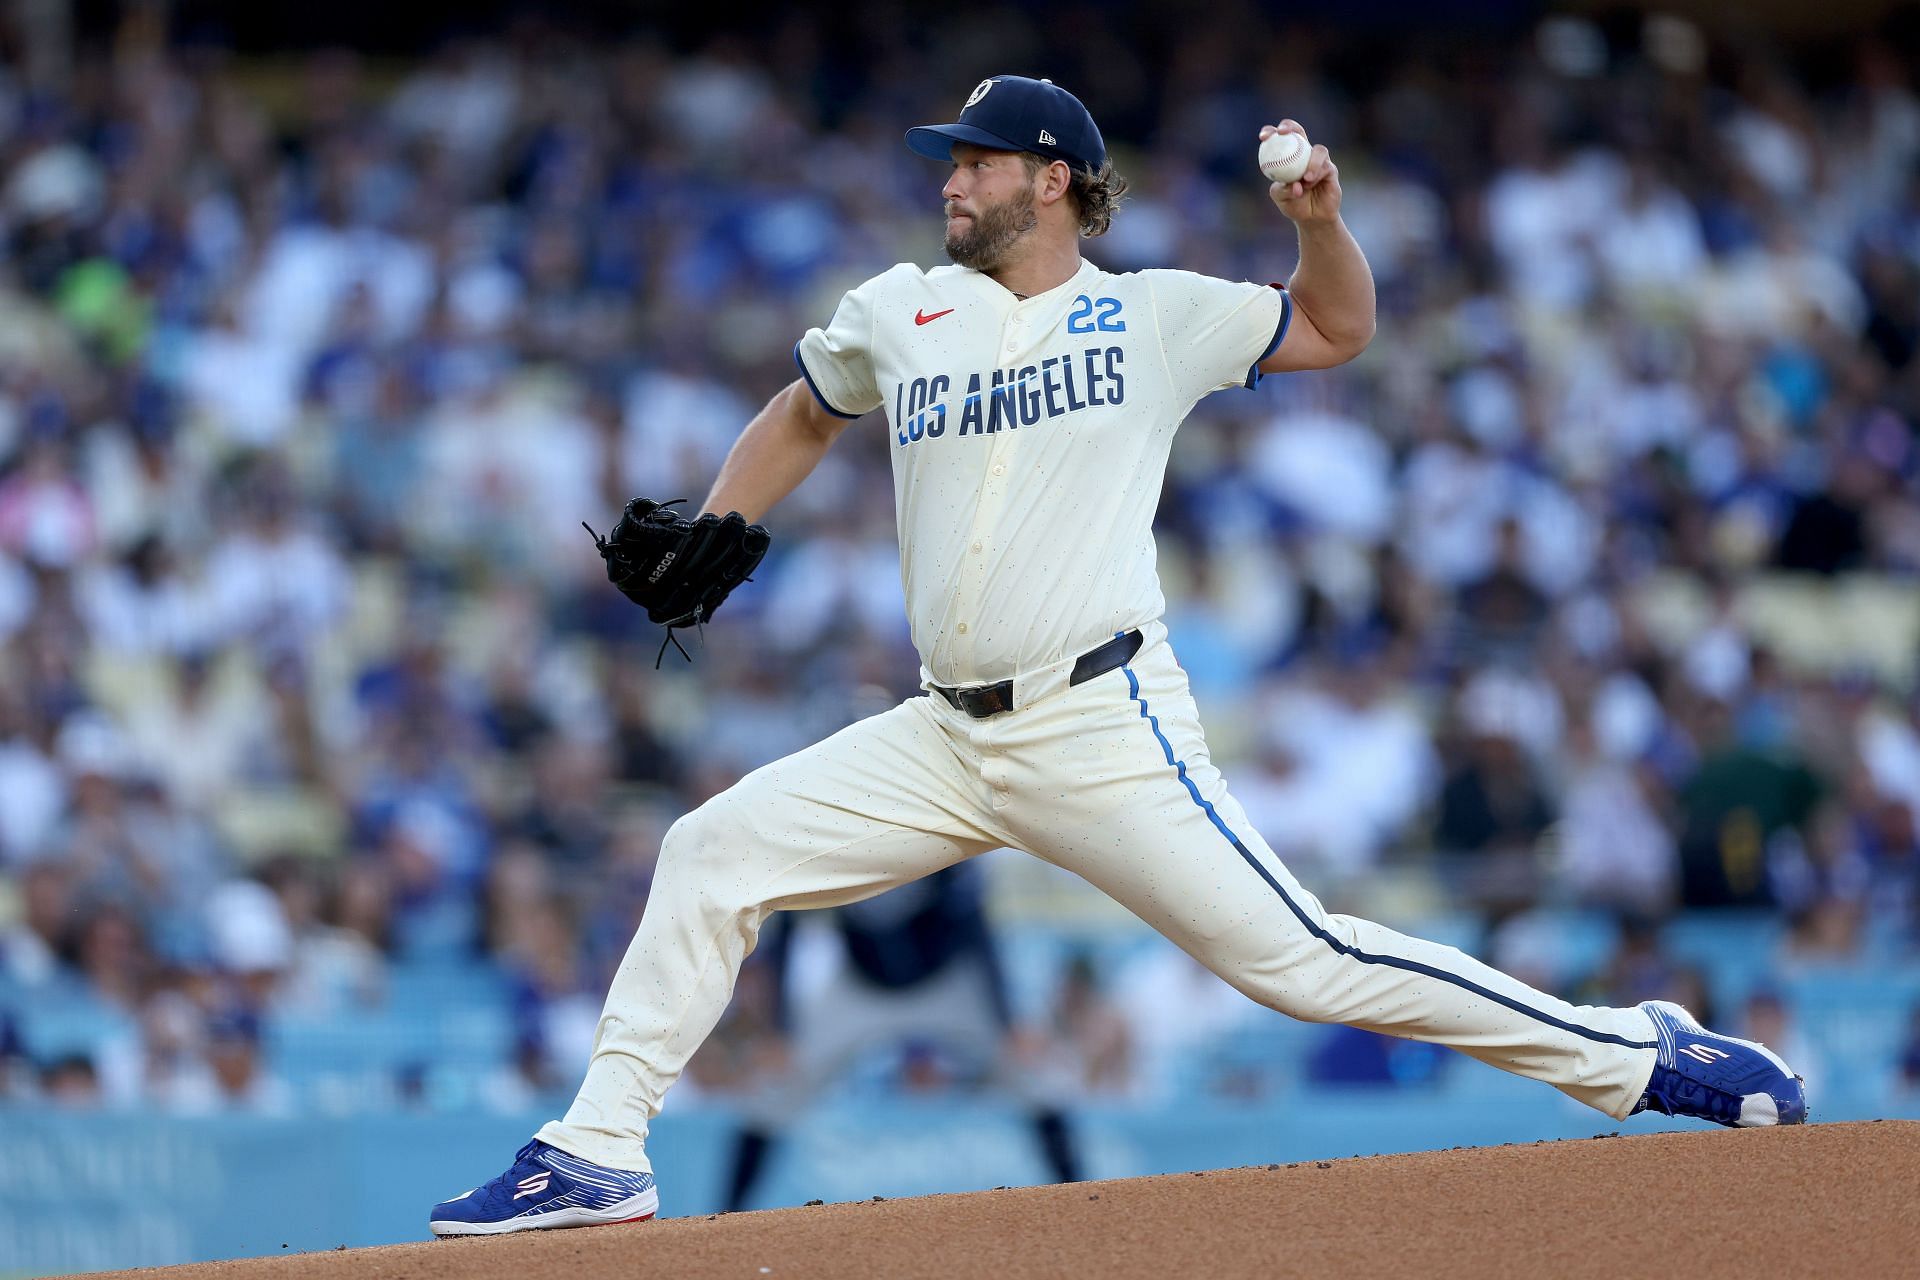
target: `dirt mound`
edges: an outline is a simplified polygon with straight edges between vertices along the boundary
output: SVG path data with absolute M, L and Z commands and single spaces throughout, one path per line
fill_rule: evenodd
M 1471 1149 L 671 1220 L 628 1226 L 466 1239 L 124 1272 L 120 1276 L 259 1279 L 572 1280 L 643 1276 L 688 1280 L 817 1277 L 1103 1277 L 1333 1275 L 1452 1277 L 1781 1276 L 1909 1275 L 1920 1255 L 1920 1219 L 1912 1211 L 1920 1174 L 1920 1123 L 1885 1121 L 1772 1130 L 1670 1134 Z

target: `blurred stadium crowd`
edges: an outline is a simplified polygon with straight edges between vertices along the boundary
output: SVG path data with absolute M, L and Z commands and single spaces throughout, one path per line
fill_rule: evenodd
M 298 1074 L 431 1023 L 436 1035 L 325 1102 L 519 1105 L 575 1083 L 606 980 L 638 919 L 664 825 L 744 772 L 913 691 L 882 432 L 858 426 L 771 523 L 776 551 L 683 666 L 606 583 L 581 520 L 603 527 L 631 493 L 700 498 L 741 424 L 792 374 L 791 343 L 853 283 L 898 260 L 938 263 L 938 171 L 900 145 L 905 126 L 947 117 L 982 74 L 1049 73 L 1091 104 L 1136 192 L 1089 256 L 1111 270 L 1171 264 L 1234 278 L 1285 279 L 1293 242 L 1253 169 L 1254 131 L 1284 114 L 1330 145 L 1381 294 L 1379 339 L 1353 366 L 1207 399 L 1182 431 L 1158 523 L 1169 623 L 1229 777 L 1264 836 L 1340 909 L 1469 923 L 1463 940 L 1518 970 L 1610 1002 L 1717 992 L 1660 942 L 1674 914 L 1728 911 L 1763 922 L 1750 1027 L 1791 1016 L 1766 984 L 1797 965 L 1912 966 L 1920 883 L 1920 449 L 1920 111 L 1912 45 L 1865 37 L 1810 70 L 1776 46 L 1725 47 L 1672 17 L 1612 28 L 1555 19 L 1515 39 L 1380 44 L 1223 14 L 1205 27 L 1104 19 L 1067 40 L 1054 19 L 993 10 L 935 49 L 902 12 L 877 7 L 853 50 L 795 19 L 747 39 L 587 41 L 535 22 L 395 65 L 336 51 L 266 62 L 174 42 L 141 10 L 59 84 L 33 84 L 15 50 L 0 78 L 0 1097 L 199 1112 L 313 1105 Z M 1078 952 L 1019 1014 L 1016 1042 L 1085 1095 L 1147 1096 L 1168 1077 L 1143 1065 L 1176 1008 L 1201 1046 L 1220 1016 L 1174 960 L 1126 985 Z M 754 981 L 692 1082 L 723 1093 L 780 1070 L 779 1034 Z M 1095 909 L 1021 865 L 990 862 L 988 899 L 1006 927 L 1072 937 Z M 1605 943 L 1574 962 L 1540 920 L 1606 920 Z M 435 1094 L 440 1064 L 469 1062 L 468 1092 Z M 1887 1069 L 1920 1084 L 1920 1037 Z M 505 1012 L 462 1031 L 445 1019 L 492 1002 Z

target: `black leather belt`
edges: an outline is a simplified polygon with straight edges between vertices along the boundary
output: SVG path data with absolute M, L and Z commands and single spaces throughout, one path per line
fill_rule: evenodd
M 1012 679 L 993 684 L 952 688 L 935 685 L 931 689 L 947 700 L 951 705 L 975 718 L 986 718 L 1014 709 Z M 1137 653 L 1143 642 L 1143 634 L 1137 629 L 1124 633 L 1084 654 L 1076 661 L 1069 678 L 1069 685 L 1074 686 L 1122 666 Z

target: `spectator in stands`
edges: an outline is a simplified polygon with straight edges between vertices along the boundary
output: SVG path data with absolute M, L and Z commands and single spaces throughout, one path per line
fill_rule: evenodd
M 36 1074 L 21 1032 L 19 1019 L 10 1011 L 0 1009 L 0 1104 L 26 1102 L 36 1094 L 38 1085 Z
M 154 967 L 146 933 L 132 911 L 114 901 L 97 901 L 83 908 L 66 941 L 62 957 L 83 977 L 92 995 L 127 1015 L 138 1012 Z
M 653 700 L 640 665 L 629 662 L 613 662 L 608 676 L 614 701 L 614 743 L 616 776 L 626 783 L 651 783 L 670 787 L 681 783 L 683 767 L 678 751 L 661 736 L 661 727 L 655 723 Z
M 0 682 L 0 865 L 21 868 L 40 855 L 64 808 L 71 781 L 57 759 L 55 740 L 59 721 L 29 703 L 26 690 L 13 685 L 18 675 Z M 8 669 L 20 670 L 28 661 L 23 646 L 18 642 L 8 646 Z
M 1810 1089 L 1819 1089 L 1824 1082 L 1825 1056 L 1796 1023 L 1791 1009 L 1782 991 L 1769 987 L 1762 987 L 1748 994 L 1740 1022 L 1742 1037 L 1757 1040 L 1768 1034 L 1776 1038 L 1762 1041 L 1770 1046 L 1781 1044 L 1783 1048 L 1778 1051 L 1782 1056 L 1793 1051 L 1801 1055 L 1791 1059 L 1795 1069 Z
M 1862 817 L 1862 850 L 1868 864 L 1864 927 L 1884 938 L 1913 940 L 1920 929 L 1920 839 L 1913 810 L 1904 799 L 1883 799 L 1867 807 Z
M 608 758 L 603 745 L 580 737 L 557 735 L 549 737 L 533 752 L 530 789 L 526 806 L 509 820 L 508 830 L 539 847 L 563 874 L 572 873 L 591 880 L 591 869 L 604 858 L 609 836 Z
M 1700 763 L 1679 790 L 1682 899 L 1687 906 L 1765 905 L 1771 898 L 1767 875 L 1767 845 L 1779 833 L 1798 829 L 1809 819 L 1820 792 L 1820 782 L 1805 762 L 1792 753 L 1755 751 L 1736 740 L 1731 708 L 1714 698 L 1699 700 L 1696 737 L 1703 753 Z
M 275 1004 L 280 985 L 295 960 L 295 940 L 280 898 L 263 883 L 250 879 L 234 879 L 216 888 L 208 898 L 205 911 L 206 934 L 214 969 L 233 990 L 234 998 L 257 1012 Z
M 258 1014 L 238 1002 L 218 1006 L 207 1018 L 205 1031 L 207 1059 L 217 1087 L 221 1109 L 268 1117 L 284 1117 L 294 1114 L 295 1102 L 290 1089 L 262 1060 L 262 1025 Z
M 1494 563 L 1481 575 L 1463 585 L 1459 597 L 1460 612 L 1467 625 L 1466 642 L 1474 653 L 1489 656 L 1521 656 L 1531 654 L 1549 617 L 1550 601 L 1530 578 L 1526 570 L 1522 528 L 1518 519 L 1510 516 L 1499 525 L 1497 554 Z
M 579 1054 L 591 1052 L 599 1015 L 600 993 L 586 967 L 570 903 L 558 895 L 518 899 L 509 906 L 510 922 L 502 954 L 508 968 L 517 1041 L 531 1050 L 536 1046 L 550 1073 L 558 1075 L 568 1069 L 558 1065 L 576 1061 Z
M 1446 1060 L 1443 1051 L 1436 1046 L 1384 1036 L 1346 1026 L 1321 1028 L 1318 1043 L 1306 1059 L 1306 1079 L 1316 1084 L 1344 1087 L 1394 1087 L 1430 1084 L 1441 1074 Z
M 1462 858 L 1461 881 L 1480 903 L 1497 913 L 1523 907 L 1540 895 L 1545 868 L 1536 856 L 1537 844 L 1555 818 L 1552 804 L 1530 758 L 1515 737 L 1491 724 L 1479 728 L 1465 723 L 1459 744 L 1447 753 L 1456 762 L 1442 786 L 1435 810 L 1432 844 L 1437 851 Z
M 1151 1105 L 1181 1097 L 1190 1084 L 1187 1069 L 1263 1018 L 1276 1016 L 1247 1001 L 1185 953 L 1169 945 L 1151 944 L 1119 970 L 1114 979 L 1115 988 L 1129 993 L 1121 1005 L 1134 1062 L 1130 1100 Z
M 1904 1040 L 1898 1052 L 1898 1069 L 1900 1081 L 1910 1091 L 1920 1092 L 1920 1005 L 1916 1005 L 1910 1014 Z
M 795 928 L 789 921 L 761 945 L 765 974 L 753 983 L 770 991 L 772 1008 L 748 995 L 723 1028 L 722 1055 L 746 1042 L 761 1045 L 774 1025 L 786 1030 L 793 1070 L 750 1108 L 760 1113 L 742 1130 L 735 1149 L 726 1203 L 729 1209 L 746 1208 L 772 1146 L 791 1115 L 877 1056 L 905 1091 L 944 1090 L 994 1081 L 1026 1103 L 1035 1143 L 1056 1182 L 1078 1180 L 1078 1160 L 1060 1106 L 1078 1093 L 1051 1094 L 1052 1081 L 1037 1079 L 1007 1050 L 1014 1041 L 1014 1020 L 997 949 L 982 909 L 977 865 L 961 863 L 882 895 L 831 912 L 841 946 L 839 961 L 823 986 L 799 991 L 792 961 Z M 737 1090 L 759 1083 L 744 1073 L 730 1084 Z M 756 1024 L 742 1010 L 772 1014 L 771 1022 Z
M 103 1099 L 99 1078 L 92 1059 L 84 1054 L 75 1053 L 62 1056 L 47 1063 L 41 1068 L 38 1084 L 38 1098 L 62 1110 L 88 1110 L 99 1106 Z
M 1786 913 L 1790 926 L 1785 948 L 1787 959 L 1804 962 L 1844 960 L 1857 954 L 1865 918 L 1865 903 L 1872 872 L 1861 842 L 1863 832 L 1854 812 L 1837 800 L 1831 800 L 1816 813 L 1804 841 L 1790 839 L 1778 842 L 1770 870 L 1774 897 Z
M 1658 925 L 1651 920 L 1625 917 L 1621 922 L 1619 942 L 1602 970 L 1594 975 L 1590 985 L 1595 1001 L 1632 998 L 1637 1001 L 1653 999 L 1668 1000 L 1681 1004 L 1702 1020 L 1716 1009 L 1707 977 L 1698 967 L 1678 960 L 1662 942 Z
M 276 892 L 291 940 L 291 953 L 274 1003 L 277 1009 L 323 1015 L 375 1007 L 383 1002 L 387 968 L 387 913 L 390 908 L 390 889 L 379 865 L 362 861 L 316 868 L 300 857 L 282 857 L 271 861 L 262 871 L 262 880 Z
M 1361 634 L 1341 639 L 1323 663 L 1315 663 L 1308 678 L 1284 681 L 1263 701 L 1261 730 L 1269 753 L 1267 776 L 1255 785 L 1255 819 L 1273 827 L 1287 849 L 1305 851 L 1308 863 L 1343 878 L 1362 874 L 1419 812 L 1434 789 L 1438 769 L 1430 730 L 1413 703 L 1390 687 L 1390 673 L 1379 663 L 1383 648 Z M 1290 811 L 1296 803 L 1311 812 Z
M 1065 965 L 1044 1022 L 1033 1033 L 1019 1037 L 1016 1046 L 1021 1068 L 1043 1075 L 1059 1096 L 1078 1098 L 1125 1097 L 1133 1091 L 1133 1052 L 1127 1020 L 1105 991 L 1092 955 L 1076 951 Z
M 208 1057 L 207 1014 L 181 984 L 156 992 L 141 1010 L 141 1034 L 143 1054 L 140 1088 L 142 1104 L 166 1114 L 205 1115 L 220 1107 L 220 1087 Z
M 19 880 L 19 917 L 0 927 L 0 981 L 19 989 L 30 989 L 51 983 L 61 967 L 65 938 L 76 912 L 72 871 L 61 861 L 49 859 L 29 866 Z
M 1662 809 L 1663 796 L 1653 770 L 1633 761 L 1608 758 L 1601 750 L 1589 720 L 1579 718 L 1570 725 L 1559 836 L 1560 876 L 1578 901 L 1653 919 L 1670 911 L 1676 892 L 1677 864 L 1674 842 Z

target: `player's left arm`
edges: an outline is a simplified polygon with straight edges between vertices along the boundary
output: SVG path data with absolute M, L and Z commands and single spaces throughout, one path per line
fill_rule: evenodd
M 1315 144 L 1303 176 L 1289 185 L 1270 184 L 1269 195 L 1281 212 L 1295 224 L 1299 240 L 1299 263 L 1287 286 L 1294 310 L 1282 342 L 1258 367 L 1265 374 L 1334 367 L 1352 359 L 1367 347 L 1375 331 L 1375 288 L 1365 256 L 1340 217 L 1341 190 L 1337 170 L 1325 146 Z M 1302 132 L 1296 121 L 1284 120 L 1278 125 L 1263 126 L 1259 136 L 1263 139 L 1275 132 Z

